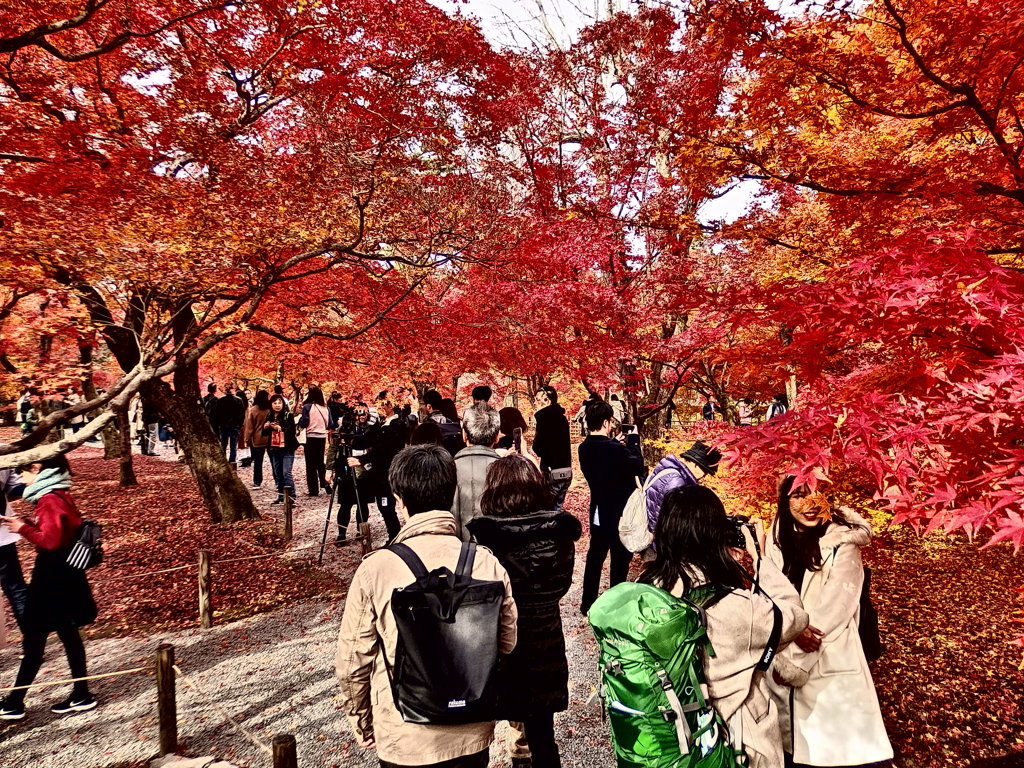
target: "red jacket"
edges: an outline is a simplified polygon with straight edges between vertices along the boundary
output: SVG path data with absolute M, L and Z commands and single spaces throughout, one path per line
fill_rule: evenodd
M 58 550 L 72 546 L 82 524 L 82 518 L 71 496 L 65 491 L 53 491 L 42 496 L 36 505 L 34 522 L 27 523 L 18 531 L 24 538 L 41 550 Z

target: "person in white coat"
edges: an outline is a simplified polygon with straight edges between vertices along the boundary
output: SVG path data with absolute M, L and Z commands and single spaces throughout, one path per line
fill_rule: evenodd
M 893 757 L 870 672 L 858 631 L 861 594 L 864 574 L 860 549 L 871 541 L 871 524 L 848 508 L 833 508 L 825 496 L 802 485 L 794 489 L 794 476 L 789 476 L 780 484 L 777 515 L 766 545 L 766 556 L 777 564 L 799 592 L 811 624 L 773 663 L 773 695 L 780 704 L 780 722 L 789 765 L 822 767 L 851 766 L 884 763 Z

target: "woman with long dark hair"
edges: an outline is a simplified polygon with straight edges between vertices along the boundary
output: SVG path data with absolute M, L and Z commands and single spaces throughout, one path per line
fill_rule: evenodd
M 288 409 L 286 399 L 281 394 L 276 394 L 270 398 L 270 411 L 263 428 L 263 433 L 268 439 L 268 453 L 277 485 L 278 497 L 272 504 L 283 504 L 287 492 L 294 498 L 295 488 L 292 472 L 295 452 L 298 446 L 295 419 Z
M 242 437 L 243 443 L 251 449 L 251 463 L 253 470 L 253 487 L 260 487 L 263 481 L 263 475 L 264 459 L 267 453 L 268 439 L 262 431 L 270 411 L 270 396 L 266 390 L 261 389 L 257 391 L 252 404 L 247 411 L 243 425 Z
M 773 563 L 761 559 L 753 535 L 743 527 L 746 550 L 732 546 L 736 525 L 727 517 L 722 502 L 712 490 L 698 485 L 677 488 L 666 495 L 654 532 L 656 554 L 638 580 L 662 588 L 681 598 L 696 588 L 711 584 L 721 596 L 706 607 L 708 637 L 715 654 L 704 657 L 703 664 L 712 704 L 729 727 L 736 749 L 742 746 L 752 768 L 775 768 L 783 763 L 783 752 L 776 713 L 763 672 L 756 668 L 770 642 L 774 622 L 773 602 L 781 614 L 780 645 L 790 642 L 806 627 L 807 619 L 794 588 Z M 751 577 L 740 563 L 748 553 L 759 565 L 757 590 L 752 588 Z
M 889 761 L 893 756 L 858 630 L 860 602 L 864 573 L 860 549 L 871 541 L 871 525 L 851 509 L 834 507 L 824 494 L 796 484 L 792 475 L 780 484 L 777 514 L 766 549 L 766 556 L 778 565 L 799 592 L 811 623 L 777 659 L 773 692 L 779 704 L 788 763 L 799 766 L 858 766 Z
M 14 686 L 28 686 L 33 682 L 41 667 L 47 639 L 51 633 L 56 633 L 64 647 L 74 683 L 69 697 L 50 708 L 52 712 L 60 714 L 87 711 L 97 706 L 86 681 L 81 679 L 87 676 L 86 653 L 79 629 L 92 623 L 98 613 L 84 570 L 68 565 L 67 558 L 81 530 L 82 518 L 69 491 L 72 486 L 70 466 L 65 456 L 59 455 L 32 466 L 38 477 L 25 490 L 22 498 L 35 506 L 34 520 L 26 521 L 16 517 L 1 517 L 0 522 L 11 531 L 19 534 L 36 547 L 36 558 L 28 591 L 23 630 L 23 655 Z M 24 700 L 28 689 L 22 688 L 9 693 L 0 705 L 0 720 L 20 720 L 25 717 Z
M 467 524 L 475 540 L 490 549 L 508 572 L 518 611 L 518 643 L 502 669 L 498 697 L 500 716 L 522 724 L 535 768 L 558 768 L 560 761 L 553 728 L 553 715 L 568 708 L 568 668 L 559 602 L 571 586 L 576 542 L 581 536 L 581 523 L 567 512 L 551 511 L 552 501 L 547 483 L 534 463 L 521 456 L 510 455 L 490 463 L 486 473 L 486 486 L 481 498 L 481 516 Z
M 318 496 L 321 485 L 328 494 L 329 486 L 326 480 L 325 456 L 329 430 L 334 428 L 334 421 L 320 388 L 314 386 L 309 388 L 297 425 L 298 429 L 306 429 L 306 440 L 304 450 L 305 468 L 308 492 L 310 496 Z

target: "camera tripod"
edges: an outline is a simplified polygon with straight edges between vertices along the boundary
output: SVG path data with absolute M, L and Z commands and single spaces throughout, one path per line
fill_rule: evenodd
M 368 519 L 368 509 L 366 519 L 362 519 L 363 509 L 361 502 L 358 480 L 356 476 L 355 468 L 348 465 L 347 460 L 350 455 L 350 449 L 343 444 L 341 460 L 345 461 L 344 474 L 351 481 L 354 492 L 356 511 L 355 518 L 359 534 L 352 540 L 360 540 L 363 554 L 367 554 L 372 548 Z M 343 481 L 336 470 L 332 479 L 330 497 L 326 515 L 318 561 L 318 564 L 322 565 L 324 552 L 333 510 L 338 492 Z

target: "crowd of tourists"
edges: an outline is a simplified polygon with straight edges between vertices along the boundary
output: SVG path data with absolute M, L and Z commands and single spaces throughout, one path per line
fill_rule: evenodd
M 291 468 L 301 443 L 308 495 L 330 494 L 337 507 L 337 545 L 346 545 L 352 520 L 363 522 L 375 506 L 387 529 L 388 544 L 363 559 L 349 587 L 337 645 L 336 668 L 344 711 L 360 746 L 375 749 L 382 766 L 486 766 L 496 720 L 508 720 L 513 768 L 553 768 L 561 765 L 553 717 L 569 707 L 569 672 L 560 603 L 572 585 L 576 544 L 585 530 L 579 519 L 562 508 L 574 475 L 568 417 L 553 386 L 537 390 L 531 422 L 516 407 L 494 408 L 490 388 L 478 386 L 461 414 L 454 401 L 431 389 L 418 402 L 408 390 L 393 397 L 384 391 L 369 404 L 311 387 L 297 403 L 278 391 L 259 390 L 247 404 L 229 387 L 212 385 L 203 404 L 229 460 L 250 465 L 254 487 L 262 484 L 267 459 L 279 503 L 296 490 Z M 862 626 L 864 571 L 860 550 L 872 539 L 869 522 L 792 477 L 781 478 L 770 528 L 727 512 L 721 499 L 701 482 L 717 473 L 721 454 L 701 441 L 647 470 L 636 430 L 623 424 L 614 404 L 594 395 L 583 406 L 587 434 L 578 447 L 578 465 L 589 488 L 588 541 L 579 608 L 597 637 L 602 697 L 619 766 L 857 766 L 885 764 L 892 756 L 871 677 Z M 70 493 L 72 469 L 62 455 L 29 468 L 35 479 L 27 485 L 12 469 L 0 472 L 4 514 L 0 519 L 0 583 L 23 635 L 23 655 L 12 690 L 0 703 L 0 720 L 22 720 L 26 690 L 39 669 L 47 637 L 56 632 L 77 682 L 55 713 L 81 712 L 97 706 L 88 688 L 85 652 L 79 629 L 95 620 L 96 610 L 84 571 L 68 562 L 83 522 Z M 37 548 L 31 582 L 25 583 L 15 546 L 20 535 Z M 11 515 L 6 502 L 20 497 L 35 506 L 31 520 Z M 637 555 L 642 567 L 633 583 L 627 577 Z M 609 559 L 609 587 L 602 593 L 602 576 Z
M 584 406 L 588 435 L 578 447 L 579 466 L 590 489 L 589 538 L 579 611 L 588 618 L 598 640 L 603 698 L 617 761 L 621 766 L 854 766 L 886 764 L 892 757 L 859 628 L 864 574 L 860 549 L 870 541 L 871 525 L 851 509 L 834 507 L 823 494 L 786 477 L 779 483 L 775 518 L 768 532 L 746 518 L 728 515 L 720 498 L 700 482 L 717 471 L 721 455 L 702 442 L 646 471 L 637 432 L 619 424 L 613 404 L 595 397 Z M 559 603 L 571 587 L 575 546 L 583 526 L 560 507 L 572 475 L 568 421 L 553 388 L 538 391 L 535 438 L 530 445 L 521 438 L 526 426 L 478 400 L 461 414 L 463 448 L 448 451 L 442 433 L 388 456 L 387 490 L 401 526 L 390 544 L 365 558 L 352 580 L 339 635 L 336 662 L 344 709 L 359 745 L 375 749 L 382 766 L 486 766 L 496 719 L 509 720 L 511 760 L 515 768 L 560 766 L 553 715 L 568 708 L 568 667 Z M 627 582 L 630 564 L 637 553 L 644 563 L 636 584 Z M 603 566 L 610 557 L 610 588 L 600 595 Z

